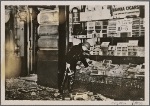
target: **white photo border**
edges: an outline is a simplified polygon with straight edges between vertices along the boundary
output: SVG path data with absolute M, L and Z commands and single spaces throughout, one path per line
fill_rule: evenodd
M 147 1 L 1 1 L 1 104 L 4 105 L 149 105 L 149 2 Z M 47 4 L 54 5 L 133 5 L 144 5 L 145 7 L 145 46 L 145 70 L 146 68 L 145 75 L 145 100 L 143 101 L 104 101 L 54 101 L 36 100 L 5 100 L 5 20 L 4 22 L 5 16 L 5 10 L 4 6 L 7 5 L 49 5 Z

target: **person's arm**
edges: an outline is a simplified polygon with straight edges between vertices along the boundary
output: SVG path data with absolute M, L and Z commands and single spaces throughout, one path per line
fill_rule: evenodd
M 81 62 L 85 65 L 83 66 L 88 67 L 89 66 L 87 62 L 85 57 L 83 56 L 82 55 Z

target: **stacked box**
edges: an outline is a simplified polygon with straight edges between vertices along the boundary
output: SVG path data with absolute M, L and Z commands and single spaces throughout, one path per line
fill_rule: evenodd
M 97 38 L 98 37 L 103 37 L 101 29 L 102 29 L 102 21 L 96 21 L 95 24 L 95 29 Z
M 113 56 L 115 55 L 116 51 L 116 46 L 109 46 L 108 51 L 109 52 L 108 55 Z
M 76 38 L 87 38 L 87 36 L 85 35 L 77 35 Z
M 134 37 L 138 37 L 139 35 L 139 30 L 140 22 L 140 18 L 133 18 L 132 31 L 132 36 Z
M 138 50 L 138 40 L 129 40 L 128 49 L 128 56 L 137 56 Z
M 117 43 L 116 52 L 116 56 L 128 56 L 128 43 Z
M 91 48 L 92 50 L 91 55 L 99 55 L 100 49 L 100 45 L 98 45 L 96 46 Z
M 101 46 L 102 54 L 103 55 L 108 55 L 108 51 L 109 43 L 111 42 L 102 42 Z
M 128 43 L 124 43 L 122 47 L 122 56 L 128 56 Z
M 107 31 L 108 21 L 103 21 L 103 22 L 102 26 L 103 24 L 102 29 L 102 33 L 103 37 L 107 37 Z
M 144 20 L 144 18 L 141 18 L 140 21 L 140 36 L 144 36 L 145 34 L 145 28 L 144 23 L 145 25 Z
M 132 31 L 132 36 L 135 37 L 144 36 L 145 34 L 144 21 L 144 19 L 142 18 L 133 18 Z
M 95 22 L 87 22 L 87 36 L 92 36 L 94 31 L 95 31 Z
M 138 47 L 138 55 L 136 56 L 144 57 L 145 55 L 145 48 L 143 47 Z
M 107 34 L 108 34 L 107 37 L 112 37 L 117 36 L 116 27 L 116 20 L 110 20 L 108 21 Z
M 96 21 L 95 24 L 95 30 L 98 38 L 99 37 L 107 37 L 107 31 L 108 21 Z

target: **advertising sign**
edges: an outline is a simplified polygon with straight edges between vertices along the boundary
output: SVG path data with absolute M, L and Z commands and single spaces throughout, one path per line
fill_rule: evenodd
M 140 14 L 140 6 L 138 5 L 132 5 L 128 6 L 130 5 L 126 6 L 122 6 L 118 5 L 120 6 L 114 6 L 112 9 L 113 14 L 113 18 L 125 18 L 127 16 L 133 16 L 131 15 L 139 16 Z

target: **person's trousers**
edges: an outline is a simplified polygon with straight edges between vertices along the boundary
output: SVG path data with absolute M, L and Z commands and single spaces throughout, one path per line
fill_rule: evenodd
M 66 83 L 67 83 L 67 88 L 69 92 L 72 92 L 75 78 L 75 72 L 76 71 L 72 70 L 71 71 L 73 71 L 73 74 L 70 74 L 70 73 L 70 69 L 68 68 L 67 68 L 64 74 L 61 88 L 61 92 L 63 93 Z

